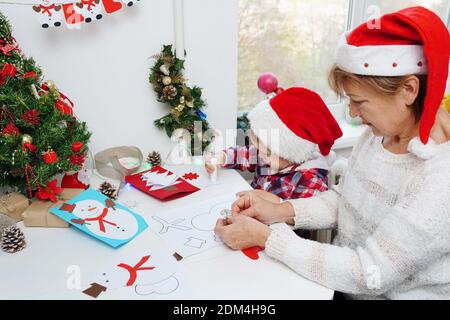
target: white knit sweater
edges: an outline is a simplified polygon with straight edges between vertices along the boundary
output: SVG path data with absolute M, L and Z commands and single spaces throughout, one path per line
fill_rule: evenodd
M 432 140 L 425 146 L 416 138 L 409 143 L 409 154 L 395 155 L 383 148 L 381 138 L 377 137 L 368 128 L 354 149 L 347 169 L 339 186 L 316 197 L 289 201 L 295 208 L 295 228 L 310 229 L 337 228 L 338 234 L 332 246 L 298 238 L 287 224 L 276 224 L 271 226 L 272 231 L 266 244 L 266 253 L 286 264 L 302 276 L 332 289 L 346 293 L 354 299 L 450 299 L 450 142 L 438 145 Z

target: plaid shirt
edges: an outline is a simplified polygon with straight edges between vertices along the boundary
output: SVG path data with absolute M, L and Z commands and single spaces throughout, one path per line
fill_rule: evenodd
M 300 169 L 300 165 L 291 166 L 276 173 L 271 173 L 267 165 L 260 166 L 261 161 L 258 161 L 258 152 L 255 146 L 246 147 L 238 146 L 239 147 L 223 150 L 227 155 L 227 159 L 224 168 L 235 169 L 245 171 L 255 172 L 254 179 L 251 184 L 252 188 L 266 191 L 274 194 L 285 200 L 287 199 L 308 198 L 317 195 L 321 192 L 328 190 L 327 181 L 328 183 L 328 170 L 315 168 Z

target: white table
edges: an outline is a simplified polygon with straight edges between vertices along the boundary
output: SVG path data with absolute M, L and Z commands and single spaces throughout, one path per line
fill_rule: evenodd
M 149 229 L 128 244 L 118 249 L 113 249 L 73 228 L 54 229 L 46 228 L 23 228 L 29 246 L 21 252 L 14 254 L 0 253 L 0 299 L 91 299 L 79 291 L 86 289 L 86 278 L 114 257 L 120 255 L 123 250 L 132 250 L 145 247 L 149 242 L 167 246 Z M 222 245 L 203 253 L 184 259 L 181 270 L 187 286 L 177 294 L 173 299 L 332 299 L 333 291 L 303 278 L 284 265 L 262 254 L 259 260 L 252 260 L 246 257 L 239 251 L 234 251 Z M 132 209 L 147 218 L 151 212 L 165 211 L 226 192 L 245 190 L 251 188 L 238 173 L 232 170 L 220 171 L 219 184 L 206 188 L 187 197 L 165 203 L 160 202 L 131 187 L 125 187 L 121 193 L 118 202 L 125 204 L 134 203 L 137 207 Z M 68 288 L 67 284 L 74 274 L 81 275 L 81 288 Z M 125 293 L 112 298 L 135 298 Z M 145 298 L 158 298 L 153 295 Z

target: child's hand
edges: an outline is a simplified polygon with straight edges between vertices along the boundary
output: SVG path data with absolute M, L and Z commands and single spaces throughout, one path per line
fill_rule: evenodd
M 205 156 L 204 160 L 205 166 L 205 168 L 208 174 L 212 174 L 215 170 L 220 168 L 224 165 L 226 160 L 226 156 L 225 152 L 219 152 L 212 156 L 210 155 Z M 216 164 L 215 166 L 212 160 L 213 158 L 216 159 Z

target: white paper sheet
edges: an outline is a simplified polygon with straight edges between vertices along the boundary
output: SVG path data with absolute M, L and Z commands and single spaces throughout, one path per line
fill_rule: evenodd
M 223 209 L 227 209 L 231 208 L 231 204 L 236 200 L 236 195 L 233 193 L 206 199 L 199 203 L 194 203 L 190 206 L 163 213 L 153 215 L 147 219 L 150 228 L 165 241 L 168 246 L 185 258 L 223 244 L 219 237 L 214 234 L 214 228 L 217 221 L 221 217 L 220 213 Z

